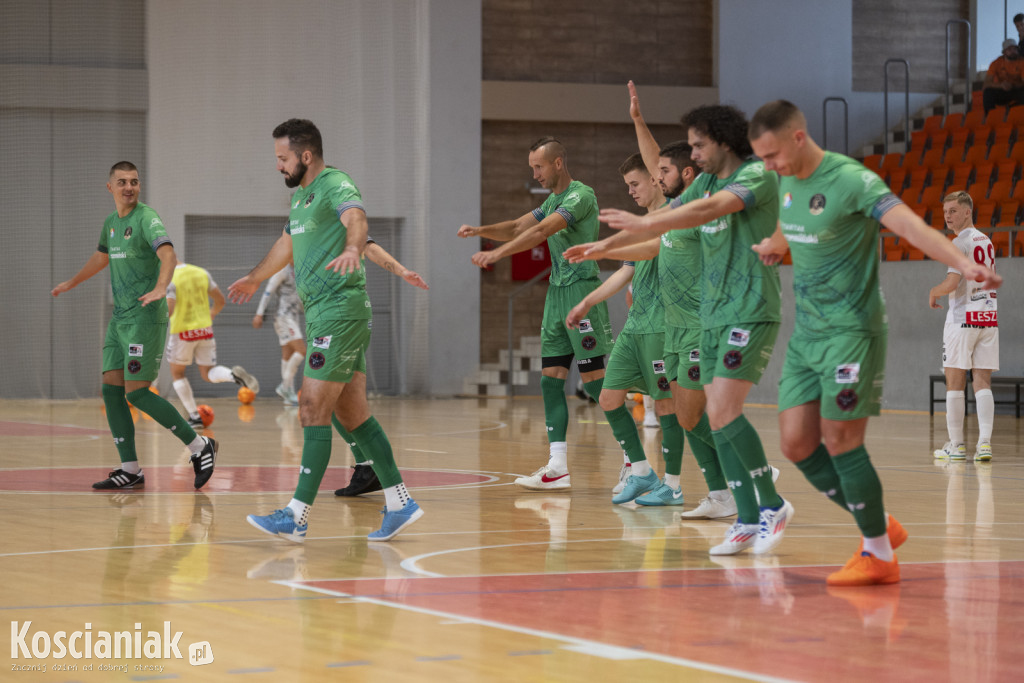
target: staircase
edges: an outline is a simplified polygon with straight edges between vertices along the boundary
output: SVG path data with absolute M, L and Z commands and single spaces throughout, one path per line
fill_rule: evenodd
M 512 381 L 516 394 L 539 395 L 540 391 L 541 361 L 541 340 L 539 336 L 521 338 L 519 348 L 512 351 L 513 365 Z M 500 397 L 508 396 L 509 350 L 501 349 L 497 363 L 482 363 L 476 373 L 464 379 L 463 386 L 463 394 L 473 396 Z

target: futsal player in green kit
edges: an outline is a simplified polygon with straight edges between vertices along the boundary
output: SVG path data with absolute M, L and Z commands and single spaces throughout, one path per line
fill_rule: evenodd
M 846 156 L 822 150 L 807 134 L 805 118 L 797 106 L 780 99 L 762 106 L 750 121 L 750 137 L 753 149 L 763 160 L 766 168 L 781 175 L 779 225 L 772 236 L 752 244 L 765 263 L 777 263 L 789 248 L 792 254 L 796 316 L 778 391 L 782 453 L 800 469 L 815 488 L 852 513 L 863 537 L 860 548 L 842 569 L 828 576 L 827 583 L 838 586 L 885 584 L 899 582 L 899 565 L 893 550 L 906 540 L 907 532 L 884 510 L 882 484 L 863 444 L 869 415 L 879 415 L 884 374 L 887 333 L 885 308 L 878 279 L 878 232 L 880 223 L 927 254 L 994 290 L 1002 279 L 983 265 L 971 261 L 903 204 L 876 174 Z
M 285 177 L 285 185 L 295 188 L 287 227 L 260 264 L 229 287 L 229 298 L 238 304 L 250 300 L 262 281 L 293 261 L 296 278 L 296 286 L 305 310 L 308 350 L 299 408 L 304 440 L 299 479 L 294 496 L 287 506 L 268 515 L 248 515 L 248 522 L 264 532 L 301 543 L 307 534 L 309 514 L 330 459 L 332 435 L 331 421 L 334 414 L 371 464 L 384 490 L 386 505 L 381 528 L 367 535 L 370 541 L 387 541 L 424 514 L 409 494 L 396 465 L 388 438 L 369 410 L 366 398 L 365 352 L 371 336 L 371 307 L 366 291 L 362 255 L 367 243 L 367 220 L 359 191 L 348 175 L 324 163 L 321 133 L 310 120 L 290 119 L 273 130 L 277 168 Z
M 99 272 L 109 264 L 114 306 L 103 347 L 102 394 L 108 422 L 121 462 L 120 467 L 110 472 L 107 479 L 94 483 L 94 489 L 127 489 L 144 486 L 145 479 L 136 454 L 135 431 L 128 402 L 168 429 L 189 448 L 195 476 L 194 487 L 200 489 L 213 473 L 218 446 L 213 438 L 198 436 L 176 409 L 163 398 L 148 389 L 157 376 L 166 340 L 168 321 L 166 290 L 171 281 L 177 259 L 171 242 L 157 212 L 139 201 L 140 187 L 138 169 L 132 162 L 120 161 L 111 168 L 106 187 L 113 196 L 116 210 L 105 220 L 97 250 L 73 278 L 57 285 L 52 291 L 54 297 L 75 287 Z
M 566 319 L 566 326 L 574 330 L 595 304 L 605 301 L 632 281 L 633 300 L 624 326 L 616 341 L 609 360 L 599 402 L 615 437 L 629 459 L 629 475 L 622 489 L 614 492 L 612 503 L 619 504 L 635 500 L 638 504 L 655 506 L 682 505 L 684 501 L 680 485 L 683 433 L 674 412 L 664 351 L 664 311 L 660 294 L 658 263 L 659 240 L 655 238 L 647 242 L 622 249 L 605 257 L 626 259 L 621 268 L 571 310 Z M 662 430 L 662 449 L 665 462 L 665 482 L 661 481 L 648 462 L 632 416 L 624 404 L 627 391 L 635 387 L 642 388 L 652 397 Z M 648 171 L 641 155 L 637 153 L 629 157 L 619 169 L 633 199 L 650 213 L 666 203 L 660 187 Z M 583 245 L 569 248 L 563 256 L 571 261 L 574 250 L 581 250 Z
M 755 554 L 767 553 L 777 545 L 793 515 L 793 506 L 777 494 L 759 435 L 743 414 L 743 404 L 752 386 L 760 380 L 771 354 L 780 324 L 780 283 L 777 269 L 762 264 L 749 247 L 773 232 L 778 216 L 778 182 L 776 176 L 765 171 L 763 163 L 747 159 L 751 152 L 744 115 L 730 106 L 714 105 L 695 108 L 684 117 L 693 159 L 703 172 L 679 197 L 680 206 L 643 217 L 617 210 L 602 210 L 601 220 L 624 232 L 602 241 L 606 246 L 640 240 L 672 230 L 699 229 L 701 248 L 701 307 L 700 378 L 705 388 L 709 421 L 718 456 L 738 508 L 738 518 L 721 543 L 709 549 L 712 555 L 732 555 L 750 547 Z
M 472 262 L 483 269 L 507 256 L 533 248 L 547 240 L 552 264 L 541 330 L 542 368 L 541 386 L 550 451 L 548 463 L 529 476 L 517 478 L 514 484 L 529 490 L 565 490 L 571 487 L 567 461 L 568 410 L 564 386 L 574 356 L 587 393 L 596 400 L 600 394 L 604 374 L 604 356 L 612 347 L 611 330 L 606 303 L 601 302 L 592 308 L 589 317 L 581 320 L 578 329 L 569 330 L 564 322 L 570 310 L 601 284 L 598 265 L 593 262 L 571 264 L 561 256 L 570 246 L 595 240 L 599 230 L 597 202 L 592 189 L 569 176 L 565 148 L 559 141 L 549 137 L 537 141 L 530 149 L 529 162 L 534 179 L 552 192 L 539 208 L 516 219 L 484 226 L 461 225 L 457 235 L 464 238 L 476 236 L 506 242 L 495 249 L 474 254 Z

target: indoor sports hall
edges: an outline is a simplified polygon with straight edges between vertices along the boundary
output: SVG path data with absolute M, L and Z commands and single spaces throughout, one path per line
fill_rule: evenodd
M 1020 185 L 1020 165 L 991 157 L 1018 138 L 1013 107 L 968 120 L 986 69 L 1013 28 L 1014 5 L 946 0 L 746 3 L 739 0 L 539 3 L 528 0 L 179 0 L 0 2 L 0 257 L 3 283 L 0 380 L 0 507 L 8 521 L 0 545 L 0 608 L 11 629 L 0 681 L 95 681 L 1014 681 L 1024 677 L 1024 435 L 1020 418 L 1024 327 L 1016 301 L 1024 290 L 1024 235 L 1010 200 L 991 199 L 992 213 L 975 224 L 992 236 L 1002 312 L 991 461 L 972 459 L 979 426 L 973 390 L 967 390 L 966 459 L 934 459 L 947 438 L 941 352 L 944 312 L 928 308 L 928 291 L 946 276 L 946 265 L 917 256 L 891 234 L 879 237 L 880 277 L 889 323 L 883 411 L 870 420 L 865 445 L 883 483 L 886 509 L 910 534 L 898 551 L 901 581 L 884 586 L 836 587 L 825 583 L 861 540 L 854 519 L 815 490 L 781 452 L 776 390 L 793 318 L 792 266 L 782 264 L 783 324 L 771 361 L 744 409 L 796 514 L 772 553 L 711 556 L 733 519 L 685 519 L 708 492 L 689 445 L 682 456 L 683 505 L 655 507 L 611 503 L 623 455 L 599 406 L 567 388 L 570 490 L 527 491 L 512 482 L 538 468 L 547 450 L 538 335 L 549 261 L 543 249 L 481 271 L 469 259 L 485 245 L 456 231 L 530 212 L 546 198 L 526 163 L 530 143 L 546 134 L 565 142 L 573 175 L 594 188 L 601 206 L 636 210 L 616 169 L 637 148 L 625 83 L 634 79 L 652 132 L 660 142 L 685 137 L 678 118 L 700 103 L 732 103 L 749 115 L 770 98 L 788 97 L 807 113 L 810 134 L 825 147 L 866 161 L 931 224 L 941 230 L 941 195 L 954 189 L 954 165 L 925 165 L 957 154 L 956 135 L 972 151 L 975 203 L 986 207 L 1000 180 Z M 214 474 L 196 491 L 187 447 L 142 411 L 131 410 L 144 487 L 93 490 L 118 462 L 100 388 L 103 341 L 114 300 L 106 270 L 55 299 L 50 291 L 90 259 L 113 204 L 105 186 L 112 163 L 129 158 L 139 167 L 142 201 L 159 212 L 179 259 L 204 267 L 224 292 L 262 259 L 288 222 L 291 194 L 275 168 L 273 127 L 295 116 L 313 119 L 324 133 L 324 158 L 359 183 L 373 240 L 430 284 L 425 291 L 366 261 L 374 329 L 366 361 L 369 402 L 424 517 L 387 543 L 366 540 L 380 524 L 385 495 L 335 496 L 352 478 L 353 454 L 338 434 L 303 544 L 263 535 L 245 520 L 288 503 L 304 456 L 299 410 L 275 395 L 282 357 L 270 320 L 253 330 L 257 302 L 229 303 L 213 323 L 221 362 L 244 365 L 263 385 L 254 401 L 240 402 L 235 383 L 207 384 L 188 369 L 196 400 L 213 413 L 203 433 L 220 443 Z M 661 431 L 637 425 L 653 470 L 662 473 Z M 165 363 L 154 389 L 181 410 Z M 616 333 L 627 313 L 622 295 L 608 303 Z

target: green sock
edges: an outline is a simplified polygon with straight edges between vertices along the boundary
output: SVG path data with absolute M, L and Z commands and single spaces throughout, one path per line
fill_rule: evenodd
M 716 445 L 716 450 L 722 470 L 727 479 L 727 484 L 732 493 L 737 506 L 739 521 L 745 524 L 758 524 L 760 520 L 760 512 L 752 480 L 749 472 L 744 466 L 731 442 L 719 431 L 711 431 Z
M 542 394 L 548 439 L 550 443 L 565 442 L 568 423 L 568 409 L 565 394 L 565 380 L 542 375 L 540 382 Z
M 636 425 L 630 411 L 623 405 L 612 411 L 604 411 L 616 439 L 627 455 L 631 463 L 646 460 L 646 455 L 640 442 Z
M 332 413 L 331 419 L 333 427 L 348 445 L 352 453 L 354 459 L 357 465 L 366 462 L 367 458 L 362 452 L 351 433 L 348 432 L 334 413 Z
M 135 429 L 128 404 L 125 398 L 125 388 L 121 386 L 102 384 L 101 391 L 109 427 L 114 439 L 121 463 L 137 461 L 137 456 L 135 448 Z
M 157 423 L 166 428 L 184 444 L 189 445 L 196 439 L 197 435 L 180 414 L 166 399 L 152 392 L 147 387 L 132 392 L 126 396 L 129 401 L 140 410 L 152 417 Z
M 841 484 L 842 490 L 847 502 L 847 507 L 852 513 L 863 536 L 870 538 L 885 535 L 887 528 L 887 519 L 884 508 L 882 484 L 863 445 L 848 452 L 831 457 Z
M 599 401 L 599 397 L 603 387 L 603 377 L 599 379 L 584 383 L 584 389 L 588 395 L 596 401 Z
M 312 505 L 316 497 L 330 459 L 332 434 L 329 426 L 325 425 L 303 427 L 303 450 L 299 477 L 295 492 L 294 498 L 308 505 Z
M 694 428 L 685 432 L 692 451 L 704 477 L 709 491 L 715 491 L 726 490 L 728 486 L 719 461 L 714 439 L 710 429 L 708 418 L 706 412 Z
M 393 452 L 389 441 L 384 431 L 375 418 L 371 416 L 361 425 L 352 431 L 352 435 L 369 460 L 373 461 L 372 467 L 382 487 L 386 489 L 402 483 L 402 478 L 394 459 Z
M 665 474 L 680 475 L 684 441 L 683 430 L 674 414 L 659 416 L 662 432 L 662 448 L 665 465 Z
M 716 433 L 716 444 L 720 433 L 731 444 L 733 451 L 747 470 L 758 493 L 761 507 L 778 508 L 784 503 L 776 491 L 772 479 L 772 471 L 767 462 L 761 441 L 756 431 L 743 414 Z
M 824 444 L 820 444 L 812 454 L 803 460 L 795 463 L 810 483 L 830 500 L 847 511 L 847 506 L 840 479 L 833 462 Z

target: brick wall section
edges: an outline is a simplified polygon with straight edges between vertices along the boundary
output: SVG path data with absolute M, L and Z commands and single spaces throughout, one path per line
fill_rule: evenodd
M 564 0 L 555 3 L 538 0 L 484 0 L 482 10 L 483 80 L 507 80 L 611 84 L 632 79 L 639 84 L 673 86 L 713 86 L 713 22 L 712 3 L 706 0 Z
M 620 163 L 637 150 L 635 132 L 632 124 L 526 123 L 484 121 L 482 132 L 482 224 L 489 224 L 522 216 L 540 205 L 546 196 L 529 194 L 528 184 L 535 186 L 527 161 L 530 145 L 542 136 L 553 135 L 565 145 L 568 153 L 568 166 L 573 178 L 593 187 L 600 206 L 637 210 L 635 203 L 629 197 L 617 169 Z M 493 271 L 481 272 L 481 362 L 496 362 L 499 349 L 507 348 L 507 297 L 511 290 L 519 287 L 524 283 L 511 281 L 509 259 L 502 259 Z M 539 335 L 546 284 L 541 282 L 516 299 L 514 336 L 517 347 L 519 337 Z M 652 132 L 661 144 L 684 138 L 682 126 L 652 126 Z M 602 268 L 617 268 L 618 262 L 602 262 Z M 602 236 L 610 234 L 607 228 L 603 228 Z

